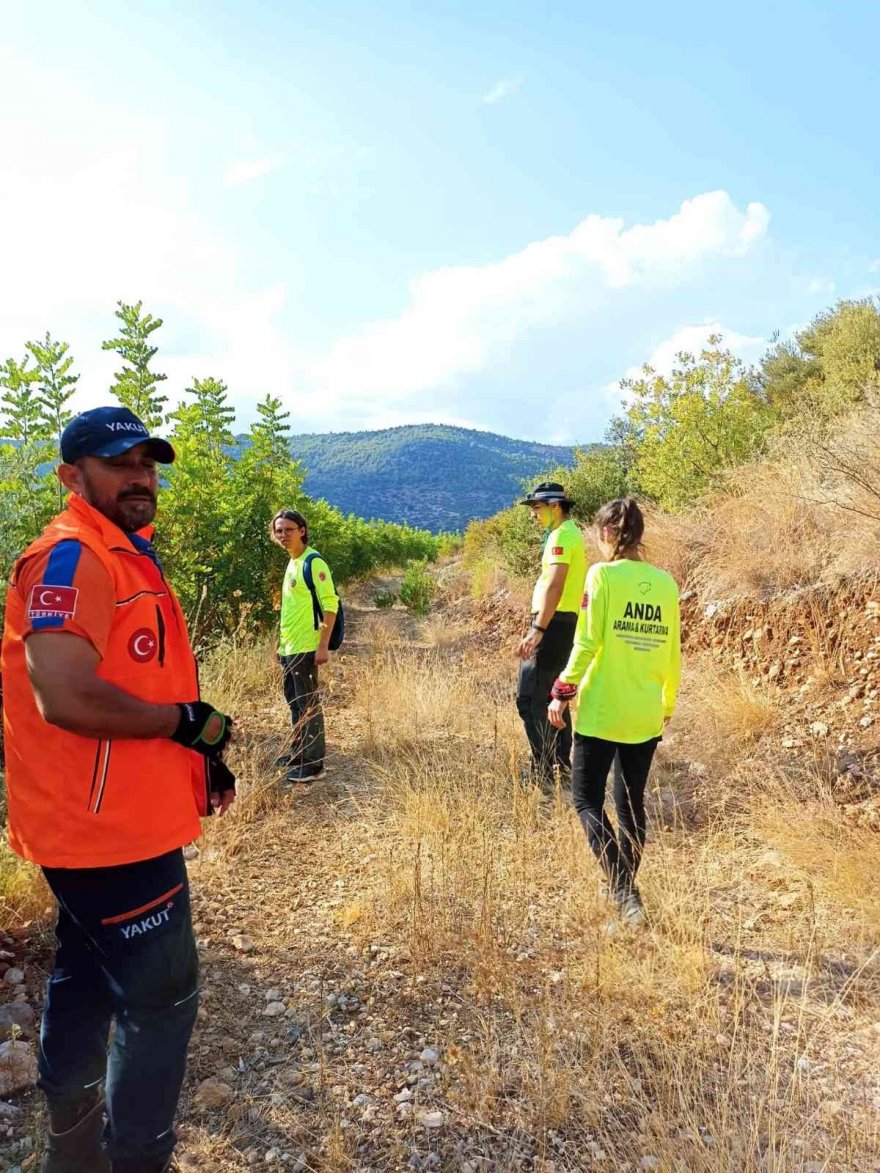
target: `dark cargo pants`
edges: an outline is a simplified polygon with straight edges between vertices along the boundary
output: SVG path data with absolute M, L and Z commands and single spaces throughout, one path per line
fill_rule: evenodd
M 164 1159 L 176 1145 L 173 1122 L 185 1069 L 187 1049 L 198 1006 L 198 960 L 192 929 L 188 883 L 181 849 L 150 860 L 114 867 L 87 869 L 43 869 L 59 905 L 54 970 L 48 984 L 41 1031 L 39 1085 L 50 1100 L 62 1107 L 75 1104 L 105 1079 L 108 1115 L 105 1143 L 111 1159 Z M 108 1057 L 108 1039 L 113 1019 L 116 1025 Z
M 315 664 L 315 654 L 312 652 L 280 657 L 283 673 L 284 696 L 290 710 L 292 726 L 292 739 L 289 763 L 291 773 L 301 774 L 305 778 L 319 772 L 323 766 L 326 752 L 325 725 L 319 690 L 317 668 Z

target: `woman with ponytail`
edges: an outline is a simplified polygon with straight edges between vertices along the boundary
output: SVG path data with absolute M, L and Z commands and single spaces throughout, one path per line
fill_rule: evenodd
M 652 760 L 664 726 L 673 713 L 680 677 L 679 590 L 672 576 L 644 561 L 640 552 L 645 523 L 637 502 L 630 497 L 605 503 L 595 517 L 595 536 L 603 560 L 593 565 L 588 572 L 573 648 L 566 667 L 554 684 L 547 718 L 557 729 L 563 725 L 568 704 L 577 699 L 573 757 L 572 788 L 575 808 L 607 881 L 611 895 L 626 920 L 635 925 L 644 922 L 644 909 L 635 881 L 645 840 L 646 824 L 644 796 Z M 604 808 L 607 777 L 616 752 L 622 767 L 615 778 L 614 795 L 617 818 L 616 836 Z

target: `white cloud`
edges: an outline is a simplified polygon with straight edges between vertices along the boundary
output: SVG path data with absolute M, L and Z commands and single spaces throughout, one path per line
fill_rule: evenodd
M 683 352 L 698 355 L 706 348 L 710 337 L 716 335 L 721 336 L 723 348 L 729 350 L 747 365 L 757 361 L 766 349 L 768 342 L 764 337 L 743 334 L 729 328 L 716 319 L 693 325 L 685 325 L 656 347 L 646 362 L 660 374 L 668 375 L 676 365 L 678 355 Z
M 716 319 L 680 327 L 673 335 L 656 345 L 650 355 L 641 362 L 631 366 L 624 372 L 623 379 L 639 379 L 646 364 L 662 376 L 669 376 L 678 364 L 678 355 L 685 352 L 697 357 L 707 346 L 709 338 L 716 335 L 720 336 L 722 348 L 729 350 L 747 366 L 757 362 L 768 346 L 768 340 L 763 337 L 743 334 L 729 328 Z M 605 387 L 606 398 L 616 408 L 627 396 L 621 392 L 618 380 Z
M 248 238 L 231 238 L 206 212 L 199 184 L 221 166 L 216 158 L 196 159 L 189 178 L 171 163 L 174 125 L 93 99 L 74 79 L 42 73 L 31 64 L 0 53 L 0 143 L 7 166 L 0 190 L 0 356 L 21 353 L 24 342 L 49 329 L 70 343 L 81 378 L 78 406 L 104 401 L 118 358 L 99 349 L 114 328 L 114 299 L 143 300 L 148 310 L 165 318 L 156 367 L 170 376 L 163 388 L 174 402 L 195 375 L 214 375 L 230 385 L 241 426 L 251 421 L 255 401 L 269 391 L 283 398 L 296 426 L 324 430 L 438 419 L 515 431 L 526 427 L 525 390 L 511 391 L 500 371 L 514 368 L 521 345 L 547 329 L 574 325 L 586 337 L 598 312 L 628 313 L 627 289 L 665 292 L 726 257 L 741 257 L 760 245 L 770 217 L 761 203 L 738 208 L 724 191 L 698 195 L 665 220 L 629 227 L 620 219 L 589 215 L 568 234 L 537 240 L 489 265 L 439 267 L 412 280 L 401 314 L 367 324 L 319 353 L 301 354 L 291 340 L 295 316 L 280 269 L 255 285 L 247 276 L 253 259 Z M 247 142 L 226 177 L 242 183 L 270 160 L 257 143 Z M 476 394 L 472 375 L 491 372 L 492 385 Z M 548 388 L 557 355 L 550 351 Z M 268 263 L 262 251 L 257 259 L 264 274 Z
M 350 401 L 380 396 L 386 401 L 406 399 L 432 388 L 455 385 L 457 381 L 506 357 L 515 343 L 545 325 L 588 319 L 591 311 L 607 305 L 619 292 L 631 286 L 670 287 L 694 273 L 704 261 L 747 253 L 765 235 L 770 216 L 763 204 L 751 203 L 741 212 L 725 192 L 711 192 L 686 201 L 672 217 L 650 224 L 625 227 L 623 220 L 590 215 L 566 235 L 539 240 L 498 262 L 481 266 L 451 266 L 427 273 L 411 283 L 409 305 L 398 317 L 373 323 L 356 334 L 342 339 L 310 368 L 308 378 L 324 395 Z
M 229 164 L 224 175 L 224 187 L 231 188 L 250 183 L 266 176 L 283 164 L 283 157 L 279 155 L 269 155 L 262 157 L 236 160 Z
M 523 83 L 523 79 L 519 77 L 499 80 L 483 97 L 483 102 L 487 104 L 493 105 L 518 92 Z
M 282 282 L 261 291 L 248 288 L 239 251 L 202 213 L 192 186 L 167 165 L 167 124 L 95 102 L 69 78 L 58 79 L 0 55 L 0 140 L 5 158 L 16 160 L 0 185 L 0 269 L 6 277 L 0 284 L 0 356 L 22 353 L 25 341 L 42 335 L 47 328 L 70 344 L 81 379 L 75 405 L 82 407 L 105 401 L 118 357 L 100 350 L 100 341 L 113 333 L 115 299 L 143 300 L 148 311 L 165 319 L 156 368 L 170 376 L 162 388 L 174 402 L 195 375 L 213 374 L 244 392 L 235 405 L 249 417 L 248 407 L 268 389 L 282 393 L 294 383 L 294 353 L 278 320 L 285 304 Z

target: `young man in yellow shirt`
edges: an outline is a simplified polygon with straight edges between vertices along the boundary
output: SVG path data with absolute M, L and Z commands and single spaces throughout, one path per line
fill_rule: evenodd
M 324 719 L 318 684 L 318 668 L 328 663 L 330 642 L 340 605 L 329 567 L 322 557 L 308 544 L 308 522 L 296 510 L 281 510 L 271 521 L 271 536 L 290 556 L 282 584 L 279 647 L 279 658 L 283 671 L 284 694 L 290 710 L 293 729 L 291 751 L 285 760 L 288 767 L 287 781 L 294 783 L 309 783 L 323 776 L 326 747 Z M 307 560 L 318 606 L 309 587 L 306 574 Z
M 572 741 L 570 717 L 558 732 L 551 726 L 546 715 L 553 683 L 566 664 L 572 647 L 582 599 L 586 570 L 585 542 L 580 528 L 570 517 L 572 503 L 561 484 L 543 481 L 521 504 L 530 508 L 535 521 L 544 531 L 541 571 L 533 591 L 529 632 L 519 644 L 520 668 L 517 692 L 517 707 L 523 722 L 531 753 L 534 780 L 545 789 L 552 786 L 555 766 L 564 779 L 570 774 Z

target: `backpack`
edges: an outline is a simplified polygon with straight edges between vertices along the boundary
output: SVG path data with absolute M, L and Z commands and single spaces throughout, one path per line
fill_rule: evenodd
M 320 556 L 316 551 L 307 556 L 303 564 L 303 579 L 312 596 L 314 623 L 315 630 L 319 629 L 323 621 L 324 615 L 316 590 L 311 565 L 314 559 Z M 340 599 L 332 633 L 329 640 L 328 648 L 332 651 L 338 650 L 344 640 L 345 630 L 345 623 L 344 608 Z

